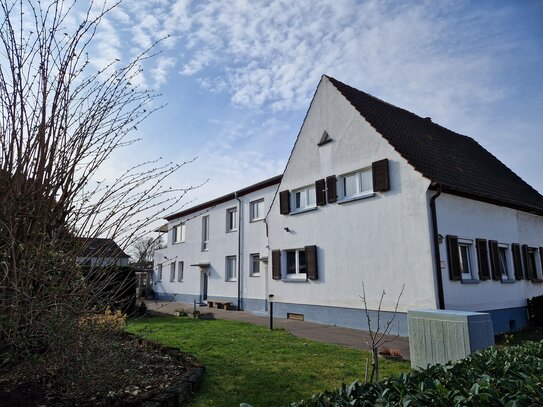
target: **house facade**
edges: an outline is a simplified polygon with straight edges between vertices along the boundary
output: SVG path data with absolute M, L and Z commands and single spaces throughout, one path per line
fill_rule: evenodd
M 217 257 L 203 256 L 200 247 L 170 245 L 157 255 L 188 259 L 200 269 L 206 268 L 216 275 L 214 286 L 208 285 L 208 293 L 227 299 L 241 296 L 240 308 L 248 310 L 266 310 L 266 299 L 273 293 L 275 315 L 367 330 L 367 318 L 362 297 L 364 293 L 370 321 L 393 322 L 392 332 L 407 335 L 407 310 L 420 308 L 481 311 L 491 313 L 496 333 L 518 329 L 527 324 L 526 299 L 543 294 L 543 197 L 471 138 L 450 131 L 431 121 L 389 104 L 324 75 L 319 84 L 283 174 L 239 203 L 244 209 L 258 193 L 265 197 L 266 216 L 260 226 L 243 228 L 239 235 L 216 234 Z M 161 285 L 155 291 L 182 301 L 203 298 L 197 273 L 195 280 L 182 286 Z M 235 254 L 235 238 L 241 239 L 237 256 L 242 262 L 237 275 L 253 284 L 237 291 L 230 288 L 227 276 L 231 267 L 225 258 Z M 194 237 L 202 232 L 202 213 L 188 211 L 168 217 L 169 234 L 178 222 L 185 223 L 187 240 L 189 223 L 194 221 Z M 207 208 L 209 218 L 227 219 L 228 207 L 238 207 L 230 200 Z M 267 271 L 251 281 L 251 260 L 258 253 Z M 164 280 L 164 265 L 155 257 L 155 273 L 161 266 Z

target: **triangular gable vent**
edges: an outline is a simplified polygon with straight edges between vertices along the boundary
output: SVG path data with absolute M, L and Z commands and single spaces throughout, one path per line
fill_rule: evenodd
M 332 139 L 326 131 L 325 130 L 318 144 L 319 147 L 332 141 Z

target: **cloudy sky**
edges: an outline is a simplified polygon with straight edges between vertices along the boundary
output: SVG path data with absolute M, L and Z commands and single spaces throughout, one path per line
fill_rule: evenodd
M 175 161 L 197 160 L 184 168 L 171 183 L 176 186 L 195 185 L 209 179 L 206 185 L 191 193 L 190 200 L 201 202 L 281 173 L 283 169 L 321 75 L 327 74 L 355 87 L 463 134 L 470 135 L 539 191 L 543 193 L 543 1 L 461 1 L 307 0 L 247 1 L 130 0 L 115 9 L 102 24 L 98 37 L 95 61 L 117 58 L 125 60 L 160 38 L 169 37 L 158 45 L 161 53 L 145 66 L 145 85 L 160 90 L 160 102 L 168 105 L 148 119 L 137 135 L 143 140 L 122 153 L 125 159 L 111 161 L 105 170 L 113 172 L 127 163 L 159 157 Z

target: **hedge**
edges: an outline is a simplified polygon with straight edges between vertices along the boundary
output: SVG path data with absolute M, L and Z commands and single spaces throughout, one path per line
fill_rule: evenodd
M 343 386 L 339 389 L 318 394 L 307 400 L 289 404 L 290 407 L 395 406 L 409 407 L 428 406 L 500 406 L 513 407 L 543 405 L 543 341 L 539 342 L 528 342 L 522 345 L 503 349 L 490 348 L 477 352 L 465 359 L 410 372 L 386 379 L 377 384 L 357 382 Z

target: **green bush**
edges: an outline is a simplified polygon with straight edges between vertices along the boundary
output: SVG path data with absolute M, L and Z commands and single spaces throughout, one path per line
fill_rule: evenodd
M 377 384 L 356 382 L 333 391 L 328 391 L 314 396 L 310 399 L 288 405 L 294 407 L 388 406 L 416 407 L 421 406 L 500 406 L 512 407 L 543 405 L 543 341 L 539 342 L 528 342 L 522 345 L 499 350 L 491 348 L 478 352 L 465 359 L 443 365 L 435 365 L 425 369 L 417 370 L 395 377 L 388 378 Z

